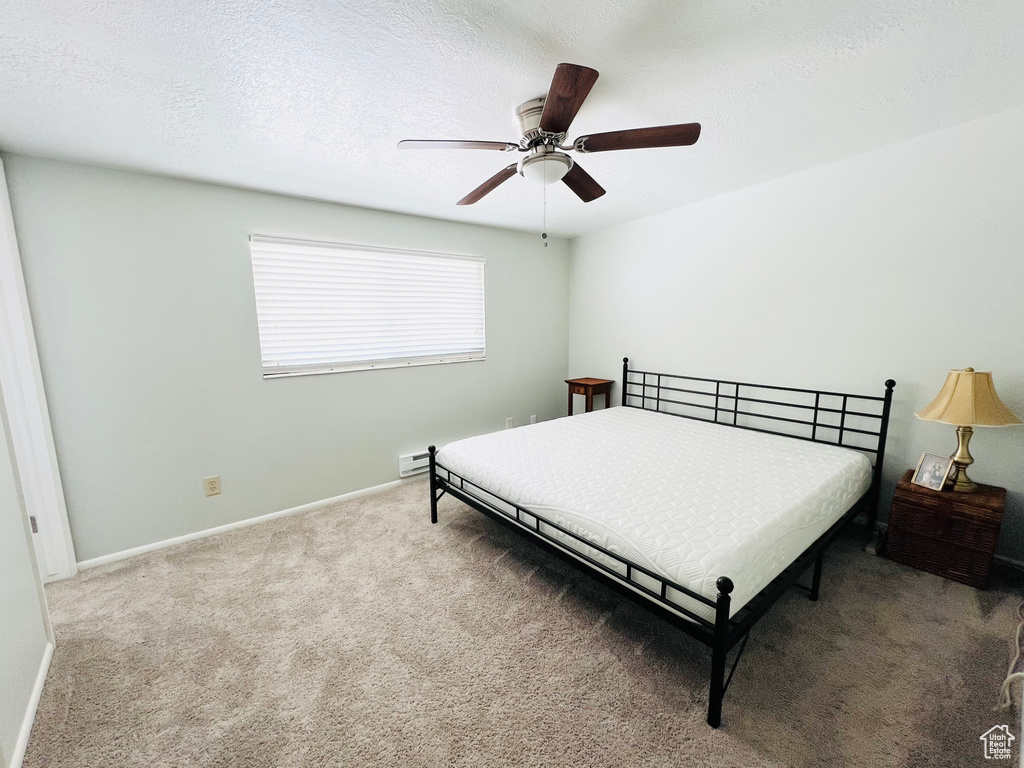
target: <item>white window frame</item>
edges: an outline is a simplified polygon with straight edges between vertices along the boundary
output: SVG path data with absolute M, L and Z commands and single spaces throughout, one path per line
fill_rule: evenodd
M 486 359 L 486 330 L 484 257 L 444 253 L 278 237 L 252 234 L 250 238 L 250 258 L 253 274 L 263 373 L 264 379 L 307 375 L 478 361 Z M 252 245 L 276 245 L 321 249 L 325 256 L 331 252 L 370 255 L 377 254 L 388 257 L 456 260 L 478 264 L 480 287 L 479 308 L 481 329 L 479 350 L 450 353 L 430 353 L 422 355 L 398 357 L 381 357 L 344 361 L 324 361 L 304 364 L 268 363 L 267 345 L 268 333 L 264 328 L 260 297 L 261 285 L 257 270 L 257 254 Z

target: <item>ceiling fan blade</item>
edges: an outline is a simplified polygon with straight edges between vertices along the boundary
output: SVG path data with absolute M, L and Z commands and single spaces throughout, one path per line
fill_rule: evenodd
M 509 142 L 478 141 L 441 140 L 401 140 L 397 146 L 402 149 L 464 149 L 491 150 L 507 152 L 520 150 L 520 145 Z
M 693 145 L 699 137 L 701 129 L 700 123 L 690 123 L 602 133 L 580 137 L 574 143 L 576 150 L 585 153 L 615 150 Z
M 607 193 L 587 172 L 583 170 L 579 164 L 574 162 L 573 166 L 561 180 L 584 202 L 589 202 Z
M 517 164 L 513 163 L 502 170 L 490 178 L 467 195 L 456 204 L 458 205 L 469 205 L 477 202 L 494 189 L 517 173 Z
M 566 132 L 600 74 L 596 70 L 578 65 L 563 63 L 557 66 L 546 98 L 539 125 L 542 131 L 557 134 Z

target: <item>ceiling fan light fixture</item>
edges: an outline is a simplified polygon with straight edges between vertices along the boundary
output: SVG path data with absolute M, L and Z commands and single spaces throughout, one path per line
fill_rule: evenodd
M 472 205 L 517 174 L 545 187 L 561 181 L 586 204 L 606 194 L 604 188 L 564 151 L 584 153 L 692 145 L 697 141 L 702 127 L 697 123 L 667 125 L 583 135 L 570 145 L 564 145 L 568 130 L 599 76 L 596 70 L 580 65 L 560 63 L 556 68 L 547 94 L 524 102 L 515 109 L 516 122 L 522 138 L 517 142 L 441 140 L 404 140 L 398 143 L 401 148 L 464 149 L 525 153 L 525 158 L 499 171 L 459 201 L 456 205 Z
M 554 152 L 545 152 L 523 158 L 519 163 L 518 171 L 523 177 L 536 184 L 546 186 L 561 181 L 573 166 L 573 161 L 569 156 Z

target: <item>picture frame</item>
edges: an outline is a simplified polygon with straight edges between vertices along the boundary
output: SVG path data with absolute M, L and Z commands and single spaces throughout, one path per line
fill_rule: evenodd
M 922 454 L 910 483 L 936 491 L 941 491 L 946 483 L 953 465 L 952 457 L 932 454 L 926 452 Z

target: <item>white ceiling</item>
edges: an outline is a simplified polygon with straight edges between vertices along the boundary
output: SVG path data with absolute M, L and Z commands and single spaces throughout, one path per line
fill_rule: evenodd
M 160 0 L 0 0 L 0 149 L 144 170 L 410 213 L 538 231 L 541 227 L 542 191 L 516 176 L 475 206 L 457 207 L 453 203 L 515 158 L 497 152 L 396 150 L 400 138 L 516 140 L 512 108 L 546 91 L 556 63 L 565 61 L 594 67 L 602 74 L 570 131 L 570 138 L 586 133 L 690 121 L 703 123 L 702 139 L 693 147 L 626 151 L 582 156 L 581 165 L 609 191 L 604 197 L 585 205 L 560 183 L 548 190 L 548 230 L 570 236 L 680 205 L 1012 108 L 1024 103 L 1024 4 L 1021 0 L 685 0 L 555 2 L 478 0 Z

